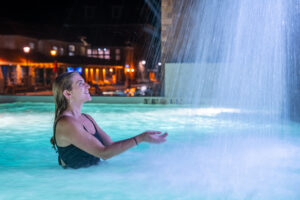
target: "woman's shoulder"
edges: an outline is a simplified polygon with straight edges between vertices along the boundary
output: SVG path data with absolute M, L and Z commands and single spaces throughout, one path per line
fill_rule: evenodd
M 75 128 L 75 129 L 79 127 L 80 127 L 80 123 L 77 120 L 70 116 L 64 115 L 65 116 L 60 116 L 59 120 L 57 122 L 56 127 L 56 131 L 62 134 L 67 134 L 71 130 Z
M 73 138 L 75 133 L 78 132 L 75 130 L 78 130 L 78 126 L 75 124 L 78 123 L 75 119 L 69 116 L 60 116 L 57 122 L 56 123 L 56 136 L 57 144 L 64 147 L 69 145 L 71 144 L 70 139 L 71 138 Z
M 93 120 L 92 116 L 86 113 L 81 113 L 90 119 Z

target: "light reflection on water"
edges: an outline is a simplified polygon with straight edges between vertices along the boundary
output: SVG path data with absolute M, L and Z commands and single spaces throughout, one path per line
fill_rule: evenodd
M 266 116 L 265 113 L 245 114 L 249 111 L 213 108 L 190 108 L 186 106 L 158 105 L 121 105 L 87 104 L 82 111 L 93 116 L 101 127 L 115 140 L 127 138 L 149 129 L 168 131 L 169 135 L 168 141 L 161 145 L 142 144 L 97 166 L 85 169 L 75 170 L 63 170 L 57 164 L 57 157 L 49 142 L 52 133 L 53 113 L 54 108 L 52 104 L 17 103 L 13 104 L 0 105 L 0 149 L 1 153 L 0 158 L 0 199 L 96 199 L 225 199 L 298 199 L 300 195 L 300 138 L 298 132 L 300 128 L 298 124 L 289 122 L 281 123 L 274 123 L 260 120 L 260 115 Z M 18 109 L 14 110 L 17 105 Z

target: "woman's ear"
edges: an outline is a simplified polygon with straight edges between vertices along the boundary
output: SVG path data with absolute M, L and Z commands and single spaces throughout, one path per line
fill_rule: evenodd
M 64 89 L 63 94 L 66 98 L 67 99 L 69 100 L 71 96 L 71 92 L 67 90 L 65 90 Z

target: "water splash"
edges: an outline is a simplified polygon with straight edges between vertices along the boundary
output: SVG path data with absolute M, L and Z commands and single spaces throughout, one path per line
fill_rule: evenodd
M 169 97 L 180 97 L 184 99 L 184 103 L 198 104 L 207 99 L 206 103 L 213 106 L 230 107 L 259 110 L 266 110 L 274 113 L 273 117 L 278 118 L 282 116 L 282 112 L 286 112 L 287 102 L 286 82 L 287 54 L 287 41 L 288 11 L 291 1 L 275 0 L 246 0 L 242 1 L 234 0 L 229 1 L 207 0 L 199 1 L 187 0 L 173 6 L 173 25 L 168 30 L 165 56 L 166 62 L 177 63 L 177 67 L 172 75 L 175 82 L 174 87 L 167 88 Z M 168 69 L 166 69 L 166 80 L 168 75 Z

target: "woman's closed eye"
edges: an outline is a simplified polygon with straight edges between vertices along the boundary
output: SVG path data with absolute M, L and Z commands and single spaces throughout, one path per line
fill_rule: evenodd
M 82 86 L 86 83 L 84 81 L 80 81 L 79 84 L 79 86 Z

